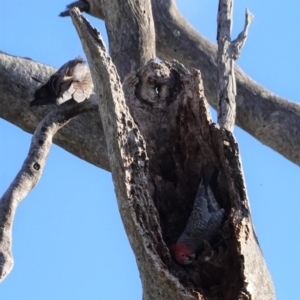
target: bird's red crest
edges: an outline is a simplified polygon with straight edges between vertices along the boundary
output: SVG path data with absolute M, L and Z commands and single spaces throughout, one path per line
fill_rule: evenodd
M 173 251 L 176 261 L 180 264 L 187 264 L 186 262 L 187 258 L 191 256 L 192 254 L 191 250 L 189 249 L 187 245 L 181 243 L 177 243 L 171 246 L 171 250 Z

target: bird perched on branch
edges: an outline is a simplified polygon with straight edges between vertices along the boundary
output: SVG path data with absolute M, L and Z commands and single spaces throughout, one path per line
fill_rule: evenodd
M 183 232 L 180 236 L 177 241 L 172 247 L 176 261 L 180 264 L 190 264 L 195 258 L 196 253 L 204 248 L 205 241 L 210 242 L 220 233 L 223 223 L 225 215 L 224 209 L 221 209 L 215 198 L 209 185 L 205 185 L 202 179 L 193 205 L 193 209 L 186 226 Z
M 79 57 L 64 64 L 57 72 L 52 75 L 46 83 L 42 83 L 39 79 L 33 78 L 36 81 L 43 84 L 35 91 L 34 96 L 34 100 L 31 101 L 30 106 L 34 106 L 51 104 L 55 104 L 60 105 L 65 102 L 72 99 L 79 103 L 89 98 L 93 91 L 94 86 L 92 80 L 90 71 L 86 65 L 84 60 Z

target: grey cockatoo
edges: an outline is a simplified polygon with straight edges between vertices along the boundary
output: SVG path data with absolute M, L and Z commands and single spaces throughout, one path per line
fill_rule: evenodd
M 215 198 L 209 185 L 204 184 L 203 179 L 199 186 L 197 194 L 193 205 L 193 209 L 186 226 L 176 243 L 172 247 L 176 261 L 181 264 L 188 264 L 192 262 L 196 253 L 204 248 L 204 241 L 210 242 L 217 234 L 219 234 L 223 224 L 225 215 L 224 209 L 221 209 Z
M 48 81 L 37 89 L 34 94 L 34 100 L 30 102 L 30 106 L 34 106 L 51 104 L 55 104 L 60 105 L 65 102 L 72 99 L 79 103 L 89 98 L 93 91 L 94 86 L 92 80 L 90 71 L 82 58 L 78 58 L 69 61 L 65 64 L 55 73 L 50 77 Z M 34 78 L 37 81 L 41 82 Z

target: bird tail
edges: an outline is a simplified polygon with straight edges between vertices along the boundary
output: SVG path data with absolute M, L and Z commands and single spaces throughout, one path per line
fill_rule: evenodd
M 202 179 L 198 188 L 197 194 L 195 199 L 197 200 L 198 198 L 198 201 L 195 201 L 195 205 L 196 203 L 199 207 L 199 203 L 202 202 L 200 206 L 201 206 L 203 210 L 203 206 L 206 206 L 209 212 L 215 212 L 220 210 L 220 207 L 217 201 L 216 200 L 212 190 L 209 184 L 208 185 L 204 179 Z M 203 204 L 203 200 L 205 200 L 204 202 Z

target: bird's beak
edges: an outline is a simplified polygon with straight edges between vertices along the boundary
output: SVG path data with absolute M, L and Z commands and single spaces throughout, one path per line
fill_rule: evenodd
M 194 261 L 195 257 L 195 254 L 194 254 L 187 256 L 190 262 Z
M 188 265 L 192 263 L 193 262 L 195 258 L 195 254 L 191 254 L 193 255 L 186 256 L 184 262 L 183 263 L 184 265 Z

